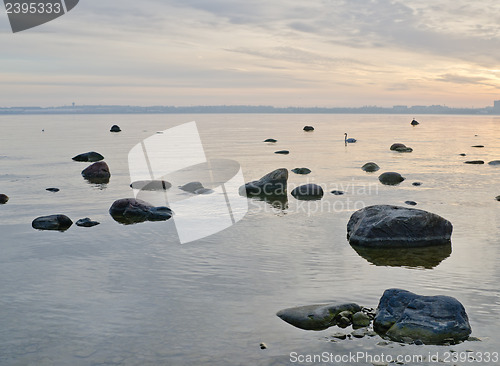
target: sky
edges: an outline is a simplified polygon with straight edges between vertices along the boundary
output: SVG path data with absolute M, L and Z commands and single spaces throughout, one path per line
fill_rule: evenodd
M 12 33 L 5 11 L 0 13 L 0 107 L 27 106 L 95 105 L 100 104 L 149 106 L 154 105 L 250 105 L 343 107 L 441 104 L 452 107 L 485 107 L 500 99 L 500 3 L 494 0 L 475 2 L 468 0 L 372 0 L 266 0 L 140 0 L 82 0 L 75 8 L 63 16 L 43 25 L 18 33 Z

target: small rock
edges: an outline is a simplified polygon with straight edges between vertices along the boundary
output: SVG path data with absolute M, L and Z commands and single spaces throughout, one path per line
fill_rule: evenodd
M 399 147 L 395 149 L 395 151 L 400 152 L 411 152 L 414 150 L 410 147 L 406 147 L 406 146 L 404 147 Z
M 413 206 L 416 206 L 417 204 L 417 202 L 413 201 L 408 201 L 410 200 L 406 201 L 405 200 L 405 204 Z
M 390 149 L 391 151 L 395 151 L 398 148 L 406 148 L 406 145 L 401 143 L 395 143 L 391 145 Z
M 318 185 L 311 183 L 299 186 L 294 189 L 293 189 L 291 193 L 294 198 L 301 200 L 315 200 L 320 199 L 322 198 L 324 193 L 322 187 Z
M 463 163 L 470 164 L 484 164 L 485 162 L 481 160 L 473 160 L 471 161 L 466 161 Z
M 200 188 L 194 191 L 194 194 L 200 195 L 204 195 L 213 193 L 215 192 L 211 189 L 203 187 L 204 188 Z
M 110 130 L 110 132 L 120 132 L 121 130 L 119 126 L 117 125 L 113 125 Z
M 479 148 L 483 148 L 486 146 L 482 145 L 474 145 L 470 147 Z
M 354 338 L 362 338 L 366 336 L 368 334 L 369 330 L 369 329 L 365 327 L 366 328 L 362 328 L 354 330 L 351 334 Z
M 414 119 L 411 121 L 411 125 L 414 126 L 419 125 L 419 122 Z
M 500 195 L 498 196 L 497 196 L 494 198 L 498 201 L 500 201 Z
M 261 344 L 260 342 L 260 349 L 267 349 L 268 348 L 266 344 L 262 342 Z
M 496 166 L 500 165 L 500 160 L 494 160 L 492 161 L 491 161 L 487 164 L 491 165 Z
M 343 191 L 338 190 L 335 190 L 331 191 L 332 194 L 337 195 L 344 195 L 345 192 Z
M 64 231 L 68 229 L 73 223 L 71 219 L 65 215 L 59 214 L 44 216 L 34 219 L 32 223 L 32 228 L 40 230 L 53 230 Z
M 303 130 L 306 131 L 314 131 L 314 127 L 312 126 L 304 126 Z
M 187 192 L 194 193 L 198 190 L 206 188 L 201 184 L 203 183 L 199 182 L 195 181 L 196 182 L 190 182 L 185 184 L 181 186 L 179 186 L 179 190 L 180 189 Z
M 100 223 L 96 221 L 92 221 L 90 218 L 86 217 L 87 218 L 80 219 L 75 223 L 77 226 L 84 227 L 92 227 L 100 224 Z
M 348 336 L 344 333 L 338 332 L 331 335 L 332 338 L 342 339 L 340 340 L 345 340 L 347 337 Z
M 394 342 L 382 341 L 379 342 L 375 345 L 384 347 L 389 345 L 393 343 Z
M 415 186 L 420 186 L 423 184 L 420 182 L 413 182 L 412 185 Z
M 0 204 L 6 204 L 8 202 L 9 198 L 8 196 L 4 194 L 0 194 Z
M 380 168 L 376 163 L 372 162 L 367 162 L 369 163 L 365 163 L 361 168 L 363 171 L 368 172 L 375 172 L 379 170 Z
M 352 315 L 352 322 L 354 326 L 361 327 L 366 327 L 370 325 L 371 324 L 371 320 L 369 316 L 363 312 L 356 312 L 356 313 Z
M 399 174 L 400 173 L 394 172 L 386 172 L 382 174 L 378 177 L 378 178 L 381 183 L 385 185 L 396 185 L 400 183 L 406 179 Z
M 467 155 L 464 153 L 462 153 L 458 155 L 465 157 Z
M 293 173 L 297 174 L 305 175 L 311 173 L 311 170 L 303 167 L 304 168 L 295 168 L 290 171 L 295 172 Z
M 324 304 L 310 305 L 285 309 L 278 312 L 276 315 L 286 322 L 301 329 L 310 330 L 323 330 L 328 328 L 337 324 L 337 319 L 340 313 L 344 311 L 357 312 L 361 310 L 360 306 L 354 303 L 344 304 L 337 304 Z M 350 322 L 349 319 L 345 318 Z
M 170 188 L 172 184 L 168 182 L 163 180 L 144 180 L 142 181 L 136 181 L 131 183 L 130 186 L 131 188 L 136 189 L 147 191 L 159 191 L 164 190 L 164 191 Z
M 287 150 L 281 150 L 273 152 L 276 154 L 281 154 L 285 155 L 289 154 L 289 151 Z
M 58 192 L 61 190 L 59 188 L 55 188 L 51 187 L 52 188 L 46 188 L 46 190 L 50 192 L 55 192 L 53 193 Z
M 96 152 L 93 151 L 80 154 L 72 158 L 72 160 L 82 162 L 95 162 L 103 160 L 105 158 L 100 154 Z
M 346 328 L 351 325 L 351 322 L 349 318 L 342 316 L 337 320 L 337 325 L 341 328 Z
M 264 141 L 264 142 L 271 143 L 275 143 L 278 141 L 275 139 L 269 138 L 265 140 Z
M 466 340 L 475 342 L 479 342 L 482 340 L 479 338 L 470 336 L 470 337 Z

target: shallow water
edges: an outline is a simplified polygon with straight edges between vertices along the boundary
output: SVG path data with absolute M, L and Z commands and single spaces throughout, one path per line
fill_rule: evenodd
M 371 354 L 414 355 L 440 352 L 443 360 L 447 351 L 497 352 L 500 348 L 496 335 L 500 318 L 499 280 L 500 204 L 494 199 L 499 193 L 500 166 L 463 164 L 464 160 L 500 160 L 500 118 L 488 116 L 421 116 L 417 127 L 410 126 L 411 116 L 391 115 L 200 115 L 144 115 L 0 116 L 0 192 L 10 196 L 9 203 L 0 207 L 0 365 L 278 365 L 291 363 L 290 353 L 343 355 L 360 351 Z M 109 206 L 116 199 L 132 196 L 127 158 L 130 148 L 156 132 L 196 120 L 206 156 L 212 159 L 230 159 L 240 163 L 245 181 L 254 180 L 277 168 L 308 167 L 313 172 L 306 176 L 290 173 L 288 190 L 307 181 L 347 192 L 340 197 L 327 193 L 321 201 L 303 202 L 290 197 L 281 207 L 250 199 L 248 214 L 231 228 L 192 243 L 180 244 L 173 221 L 121 226 L 108 215 Z M 467 309 L 474 336 L 483 340 L 449 347 L 425 346 L 378 346 L 379 337 L 332 342 L 329 336 L 340 329 L 334 328 L 319 332 L 302 331 L 287 324 L 274 315 L 278 310 L 289 307 L 333 301 L 354 302 L 375 308 L 385 288 L 399 287 L 424 295 L 444 294 L 456 297 Z M 403 204 L 407 200 L 417 201 L 417 208 L 434 212 L 453 222 L 452 252 L 431 253 L 423 262 L 374 257 L 372 253 L 357 253 L 346 241 L 346 224 L 351 214 L 360 207 L 373 204 Z M 71 157 L 91 149 L 104 155 L 113 176 L 107 185 L 88 184 L 79 174 L 88 164 L 71 161 Z M 36 231 L 30 227 L 35 216 L 64 213 L 74 220 L 88 216 L 102 223 L 94 228 L 72 227 L 65 232 Z M 407 180 L 395 187 L 381 185 L 376 178 L 384 171 L 399 171 Z M 393 142 L 402 142 L 414 149 L 411 154 L 388 151 Z M 365 173 L 359 168 L 367 161 L 375 161 L 382 169 L 376 173 Z M 344 131 L 359 142 L 344 146 Z M 123 131 L 117 134 L 108 132 L 112 124 L 119 124 Z M 314 132 L 302 132 L 303 125 L 314 125 Z M 261 142 L 267 137 L 279 140 L 275 145 Z M 272 152 L 286 148 L 290 155 L 277 155 Z M 46 192 L 48 186 L 61 188 L 58 193 Z M 259 342 L 266 342 L 268 349 L 260 350 Z M 416 181 L 423 182 L 418 188 L 410 184 Z M 481 143 L 485 148 L 470 147 Z

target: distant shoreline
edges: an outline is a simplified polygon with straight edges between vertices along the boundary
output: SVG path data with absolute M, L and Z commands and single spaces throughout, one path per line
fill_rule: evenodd
M 187 106 L 183 107 L 169 106 L 149 106 L 145 107 L 137 106 L 102 105 L 90 105 L 86 106 L 35 107 L 0 107 L 0 115 L 46 114 L 406 114 L 411 115 L 434 114 L 465 115 L 500 115 L 500 110 L 497 106 L 493 107 L 473 108 L 453 108 L 439 105 L 423 106 L 402 106 L 386 107 L 368 106 L 352 108 L 340 107 L 286 107 L 231 105 L 211 106 Z

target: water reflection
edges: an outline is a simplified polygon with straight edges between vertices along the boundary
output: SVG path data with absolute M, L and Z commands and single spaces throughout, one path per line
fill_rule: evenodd
M 260 201 L 266 202 L 269 205 L 271 209 L 278 212 L 278 214 L 285 214 L 288 207 L 288 196 L 285 194 L 281 195 L 258 195 L 247 197 L 251 200 Z
M 370 248 L 351 245 L 352 248 L 362 257 L 372 264 L 379 266 L 418 268 L 431 269 L 439 265 L 442 261 L 450 256 L 452 252 L 451 243 L 433 247 L 411 248 Z

